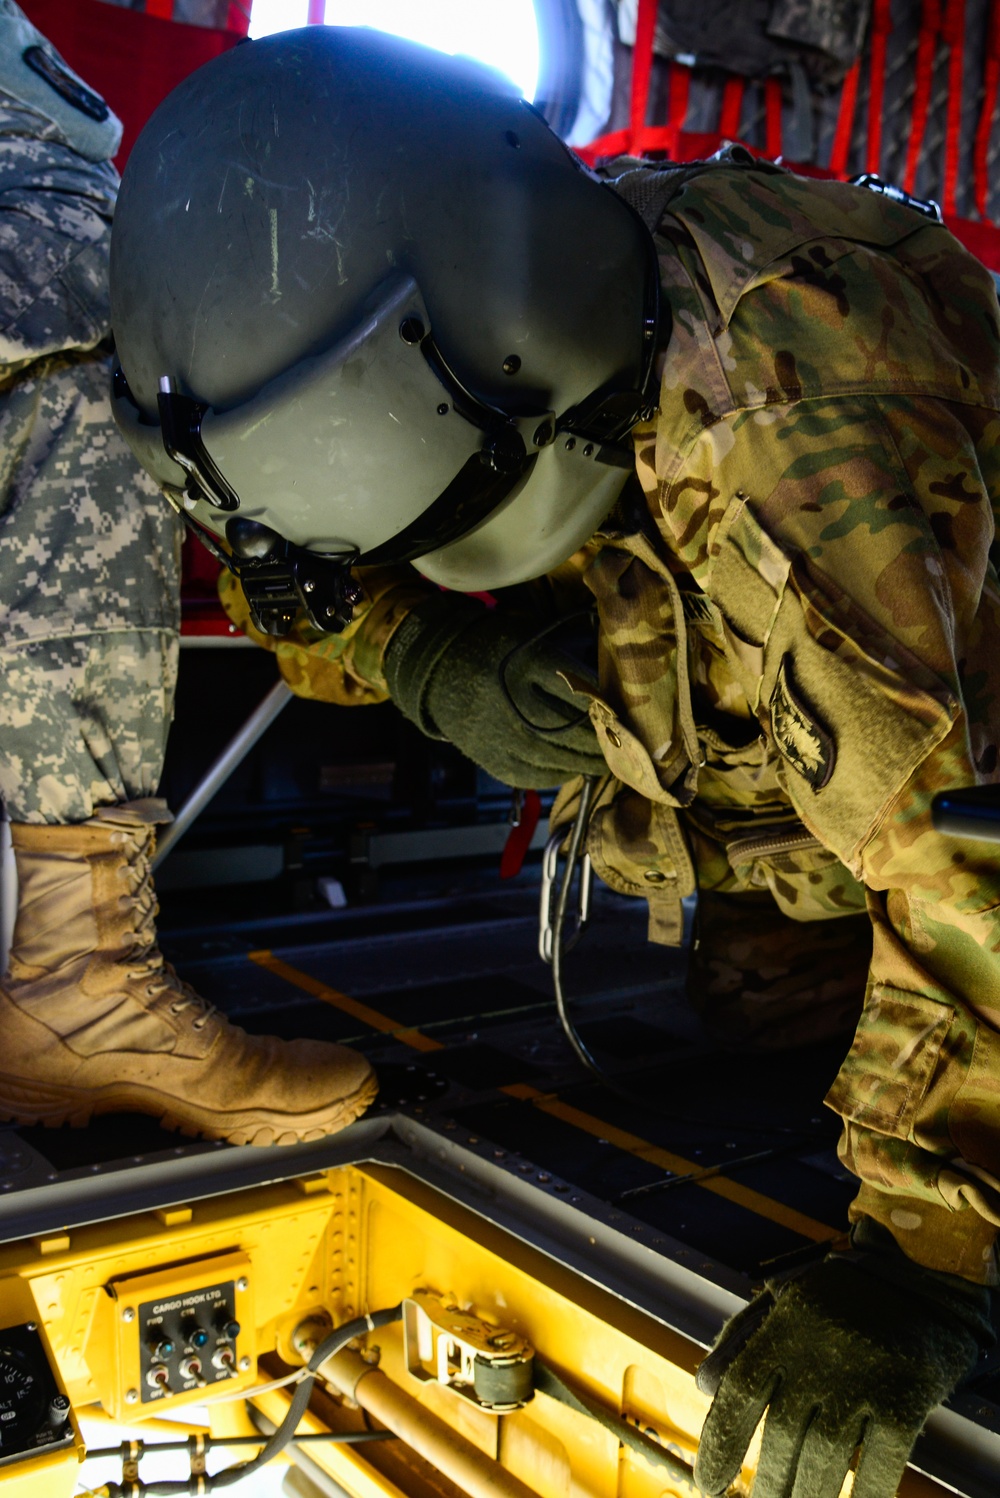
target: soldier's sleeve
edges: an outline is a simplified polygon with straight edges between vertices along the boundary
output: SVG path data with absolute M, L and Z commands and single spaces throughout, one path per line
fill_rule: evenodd
M 397 628 L 416 604 L 439 591 L 410 568 L 359 568 L 354 575 L 364 591 L 348 627 L 339 634 L 323 634 L 301 621 L 289 635 L 277 638 L 263 634 L 254 628 L 243 592 L 234 576 L 224 572 L 219 579 L 219 597 L 231 620 L 254 642 L 275 653 L 281 675 L 296 695 L 342 705 L 366 705 L 386 700 L 389 694 L 382 666 L 384 653 Z
M 755 441 L 757 491 L 733 503 L 719 533 L 711 580 L 726 613 L 731 646 L 781 764 L 780 777 L 802 820 L 865 885 L 873 929 L 873 952 L 865 1007 L 852 1048 L 826 1101 L 844 1118 L 841 1157 L 863 1183 L 853 1211 L 882 1221 L 911 1258 L 977 1281 L 996 1282 L 1000 1202 L 1000 861 L 991 845 L 944 836 L 931 825 L 931 801 L 939 789 L 997 781 L 1000 726 L 1000 590 L 990 556 L 1000 423 L 996 412 L 921 395 L 835 398 L 787 408 L 771 426 L 769 442 Z

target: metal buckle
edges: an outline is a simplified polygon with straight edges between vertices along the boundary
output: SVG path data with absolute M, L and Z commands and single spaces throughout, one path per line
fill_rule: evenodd
M 544 963 L 551 965 L 553 960 L 555 929 L 555 909 L 558 898 L 557 878 L 559 866 L 559 850 L 569 834 L 566 828 L 552 834 L 543 854 L 539 917 L 539 954 Z M 575 924 L 563 943 L 564 950 L 569 950 L 576 944 L 589 918 L 590 900 L 592 884 L 592 864 L 589 854 L 585 853 L 579 863 L 580 873 Z
M 420 1382 L 436 1382 L 451 1389 L 487 1413 L 502 1414 L 518 1409 L 533 1397 L 533 1348 L 515 1331 L 494 1325 L 427 1290 L 417 1290 L 402 1303 L 406 1370 Z

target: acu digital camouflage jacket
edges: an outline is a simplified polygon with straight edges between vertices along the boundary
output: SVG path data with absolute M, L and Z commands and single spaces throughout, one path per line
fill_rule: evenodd
M 1000 1281 L 1000 865 L 990 845 L 947 838 L 933 830 L 929 803 L 938 789 L 997 780 L 1000 727 L 1000 591 L 989 555 L 995 528 L 990 496 L 1000 494 L 1000 329 L 992 278 L 939 224 L 859 187 L 802 179 L 765 165 L 720 166 L 667 183 L 655 240 L 674 325 L 664 354 L 659 413 L 634 433 L 644 505 L 623 503 L 582 560 L 583 581 L 595 599 L 601 626 L 600 689 L 590 709 L 611 774 L 589 832 L 589 851 L 612 886 L 651 897 L 651 936 L 678 939 L 678 896 L 695 884 L 725 892 L 768 888 L 787 915 L 809 921 L 869 910 L 875 940 L 864 1015 L 827 1102 L 843 1116 L 842 1158 L 863 1183 L 853 1211 L 880 1220 L 918 1262 L 992 1284 Z M 382 697 L 381 651 L 421 585 L 412 573 L 369 580 L 374 607 L 341 638 L 278 647 L 297 689 L 343 702 Z M 649 209 L 649 168 L 620 178 L 616 189 Z M 557 820 L 572 808 L 572 785 L 556 803 Z

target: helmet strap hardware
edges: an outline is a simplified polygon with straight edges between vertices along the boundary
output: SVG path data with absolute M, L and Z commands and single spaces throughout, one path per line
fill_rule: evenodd
M 301 608 L 313 626 L 325 633 L 340 632 L 350 621 L 362 591 L 350 573 L 357 559 L 357 550 L 334 555 L 321 555 L 290 543 L 266 525 L 243 517 L 233 517 L 226 525 L 226 538 L 233 552 L 227 563 L 239 578 L 255 627 L 265 634 L 276 636 L 288 634 Z
M 202 498 L 218 509 L 231 512 L 239 507 L 239 498 L 216 465 L 201 439 L 201 421 L 208 407 L 173 391 L 169 377 L 162 376 L 157 401 L 163 445 L 167 455 L 187 473 L 191 498 Z

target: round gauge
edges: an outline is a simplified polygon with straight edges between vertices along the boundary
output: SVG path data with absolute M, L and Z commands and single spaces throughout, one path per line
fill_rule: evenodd
M 43 1423 L 46 1392 L 43 1384 L 32 1370 L 30 1363 L 21 1351 L 0 1341 L 0 1454 L 35 1430 Z

